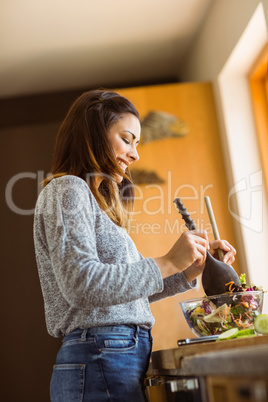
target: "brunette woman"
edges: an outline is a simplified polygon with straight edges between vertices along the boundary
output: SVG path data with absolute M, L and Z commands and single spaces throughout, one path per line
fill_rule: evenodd
M 126 229 L 129 215 L 133 206 L 134 192 L 128 167 L 139 158 L 137 150 L 141 130 L 138 111 L 129 100 L 112 91 L 96 90 L 82 94 L 71 107 L 58 132 L 50 178 L 46 180 L 36 205 L 34 227 L 34 237 L 36 257 L 44 300 L 47 329 L 50 335 L 63 338 L 62 346 L 57 355 L 50 386 L 52 402 L 93 402 L 104 401 L 137 402 L 146 400 L 143 382 L 148 367 L 152 344 L 151 329 L 155 321 L 150 310 L 150 303 L 196 287 L 196 278 L 203 270 L 207 249 L 221 248 L 226 251 L 225 262 L 233 264 L 235 251 L 227 241 L 214 241 L 210 245 L 205 231 L 189 231 L 182 234 L 166 255 L 156 258 L 143 258 L 136 248 Z

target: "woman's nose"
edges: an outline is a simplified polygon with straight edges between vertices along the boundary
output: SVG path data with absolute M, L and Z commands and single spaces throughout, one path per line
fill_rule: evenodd
M 139 160 L 139 155 L 137 151 L 136 147 L 132 149 L 128 154 L 128 155 L 131 159 L 134 162 Z

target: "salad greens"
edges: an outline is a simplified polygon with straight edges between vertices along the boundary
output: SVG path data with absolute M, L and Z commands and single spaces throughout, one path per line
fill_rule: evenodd
M 246 282 L 246 274 L 244 273 L 240 275 L 240 279 L 241 285 L 239 286 L 235 285 L 234 282 L 231 281 L 231 282 L 225 284 L 226 290 L 228 292 L 232 292 L 251 291 L 261 291 L 264 289 L 260 286 L 258 287 L 254 285 L 250 285 L 248 286 Z
M 205 297 L 201 300 L 192 301 L 186 310 L 185 316 L 190 327 L 197 336 L 217 335 L 233 328 L 237 328 L 240 330 L 254 328 L 254 319 L 260 314 L 262 309 L 263 295 L 262 288 L 254 286 L 247 286 L 245 273 L 240 276 L 241 286 L 237 289 L 232 288 L 232 290 L 226 293 L 216 296 Z

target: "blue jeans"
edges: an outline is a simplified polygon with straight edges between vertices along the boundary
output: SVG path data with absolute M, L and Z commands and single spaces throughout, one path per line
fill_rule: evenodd
M 134 325 L 120 325 L 116 326 L 96 327 L 83 330 L 78 329 L 64 337 L 62 346 L 58 353 L 51 380 L 50 389 L 52 402 L 102 402 L 106 401 L 123 402 L 142 402 L 147 401 L 144 385 L 144 379 L 149 363 L 152 347 L 151 330 L 146 330 Z

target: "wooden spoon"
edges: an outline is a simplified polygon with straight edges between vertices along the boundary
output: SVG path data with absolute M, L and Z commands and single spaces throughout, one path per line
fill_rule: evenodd
M 235 270 L 229 265 L 223 262 L 216 259 L 207 251 L 205 266 L 202 275 L 202 284 L 205 292 L 207 296 L 211 296 L 221 294 L 226 292 L 226 284 L 230 282 L 239 287 L 241 284 L 239 277 Z M 174 201 L 180 214 L 185 222 L 186 226 L 189 230 L 195 230 L 196 226 L 194 222 L 190 217 L 180 198 L 176 198 Z
M 212 206 L 210 201 L 210 197 L 207 196 L 204 198 L 208 214 L 214 237 L 215 240 L 220 240 L 220 237 L 216 222 L 213 211 Z M 222 261 L 224 256 L 224 253 L 222 249 L 217 249 L 219 260 Z

